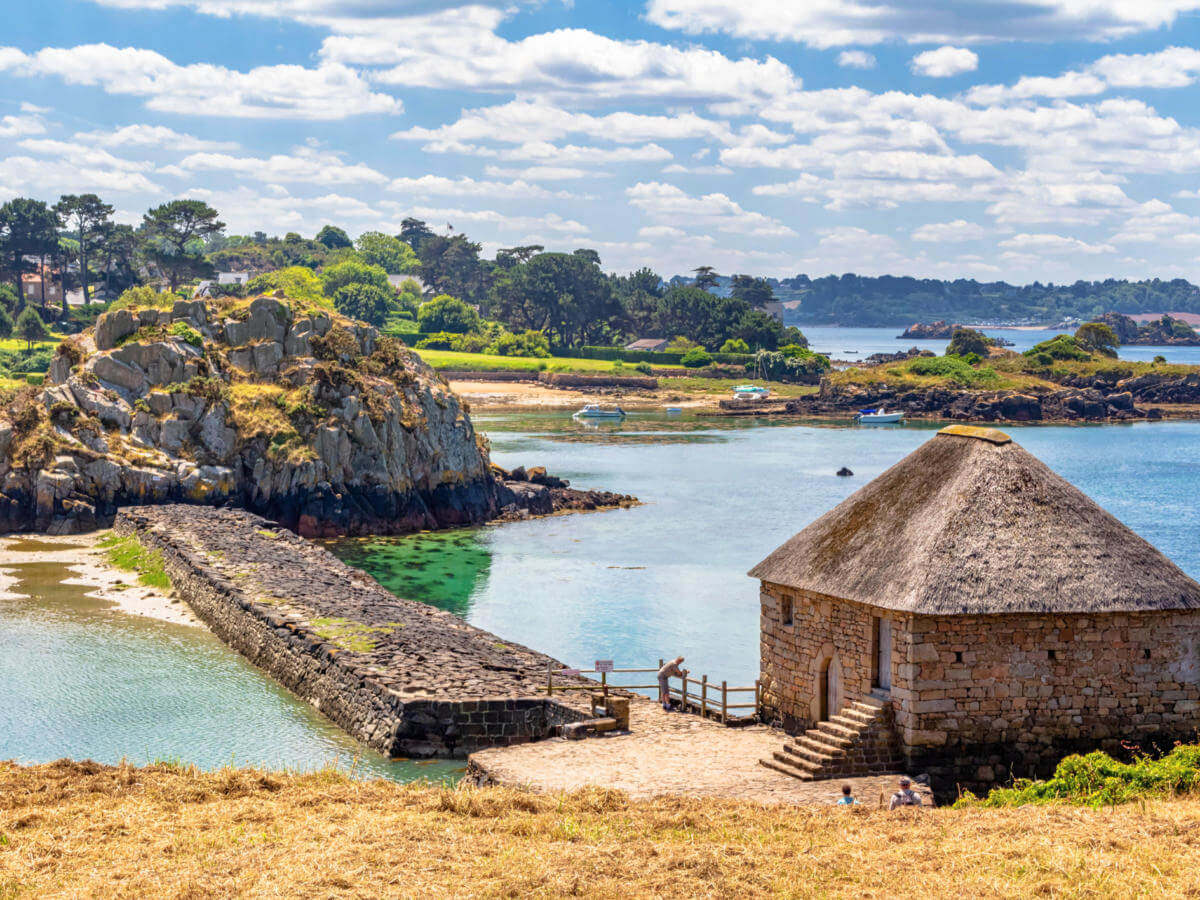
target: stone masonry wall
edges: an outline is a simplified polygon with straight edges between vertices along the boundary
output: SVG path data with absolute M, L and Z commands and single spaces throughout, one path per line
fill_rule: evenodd
M 828 711 L 835 715 L 845 703 L 865 697 L 871 692 L 872 661 L 871 657 L 872 617 L 887 613 L 862 604 L 765 583 L 761 590 L 760 666 L 767 717 L 781 720 L 786 730 L 793 733 L 813 727 L 820 716 L 820 675 L 823 664 L 827 659 L 840 687 L 836 705 Z M 899 658 L 898 630 L 893 624 L 893 673 Z M 792 625 L 783 624 L 782 608 L 788 598 L 792 605 Z
M 182 506 L 134 507 L 120 511 L 114 527 L 121 534 L 132 534 L 162 553 L 166 570 L 180 595 L 217 636 L 357 739 L 388 755 L 461 757 L 479 749 L 548 737 L 558 725 L 587 718 L 582 691 L 551 699 L 538 695 L 548 666 L 561 669 L 562 663 L 473 627 L 451 614 L 392 595 L 366 575 L 343 564 L 324 549 L 245 511 Z
M 1100 749 L 1121 753 L 1123 743 L 1168 750 L 1175 740 L 1196 740 L 1200 724 L 1200 611 L 1125 614 L 910 617 L 896 632 L 906 645 L 899 655 L 898 682 L 892 692 L 897 708 L 897 723 L 912 770 L 973 784 L 1049 774 L 1065 754 Z

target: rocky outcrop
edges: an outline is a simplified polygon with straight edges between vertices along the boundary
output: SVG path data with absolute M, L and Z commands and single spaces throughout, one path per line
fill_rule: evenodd
M 62 346 L 43 387 L 25 389 L 0 421 L 0 531 L 41 530 L 68 532 L 109 524 L 119 506 L 173 502 L 240 505 L 309 535 L 401 532 L 477 522 L 496 515 L 501 505 L 497 487 L 463 405 L 434 371 L 398 342 L 329 311 L 263 295 L 252 300 L 175 302 L 171 308 L 119 309 L 102 314 L 93 331 Z
M 1131 317 L 1115 312 L 1108 312 L 1093 320 L 1111 327 L 1122 345 L 1175 346 L 1200 346 L 1200 334 L 1191 325 L 1184 321 L 1165 314 L 1157 319 L 1151 320 L 1140 325 Z
M 949 339 L 955 330 L 963 326 L 940 320 L 930 323 L 916 323 L 910 325 L 897 339 Z
M 572 489 L 568 480 L 548 474 L 543 467 L 516 468 L 508 472 L 493 464 L 493 471 L 497 479 L 501 521 L 510 521 L 563 512 L 576 512 L 615 508 L 624 508 L 636 505 L 638 501 L 635 497 L 604 491 Z
M 901 351 L 894 353 L 874 353 L 862 361 L 862 367 L 869 367 L 900 362 L 919 357 L 932 357 L 936 355 L 932 351 L 919 349 L 914 346 L 905 351 Z
M 1127 420 L 1162 417 L 1159 410 L 1138 408 L 1130 391 L 1104 392 L 1095 388 L 1069 388 L 1047 391 L 984 391 L 964 389 L 934 388 L 922 390 L 898 390 L 882 385 L 832 384 L 826 379 L 816 397 L 791 400 L 786 404 L 785 412 L 794 415 L 849 415 L 851 411 L 872 406 L 880 406 L 918 416 L 965 421 L 1076 421 Z

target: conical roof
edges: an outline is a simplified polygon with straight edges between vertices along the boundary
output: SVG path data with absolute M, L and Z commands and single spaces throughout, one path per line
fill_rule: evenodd
M 1200 587 L 1165 556 L 1005 434 L 992 428 L 948 427 L 781 546 L 748 573 L 764 581 L 895 610 L 920 614 L 1087 613 L 1150 610 L 1200 609 Z

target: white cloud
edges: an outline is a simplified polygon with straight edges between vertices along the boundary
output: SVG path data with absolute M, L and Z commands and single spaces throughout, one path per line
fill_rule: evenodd
M 631 204 L 656 219 L 712 226 L 722 231 L 768 237 L 795 236 L 793 230 L 777 220 L 759 213 L 746 210 L 724 193 L 711 193 L 695 198 L 675 186 L 659 182 L 640 182 L 625 190 Z
M 862 50 L 847 50 L 840 53 L 837 59 L 837 63 L 840 67 L 862 69 L 866 70 L 875 68 L 877 64 L 877 60 L 873 54 Z
M 586 178 L 611 177 L 611 173 L 573 167 L 535 165 L 522 168 L 507 168 L 488 164 L 485 168 L 485 174 L 491 177 L 509 178 L 534 182 L 539 181 L 549 181 L 572 180 Z
M 0 70 L 21 76 L 55 76 L 72 85 L 99 86 L 108 93 L 146 97 L 146 107 L 157 111 L 195 115 L 260 118 L 337 119 L 364 113 L 399 113 L 403 107 L 396 98 L 371 90 L 366 80 L 353 69 L 331 62 L 312 69 L 296 65 L 261 66 L 242 72 L 206 63 L 180 66 L 152 50 L 113 47 L 107 44 L 92 44 L 66 48 L 46 48 L 29 55 L 10 47 L 0 47 Z
M 75 133 L 73 140 L 110 148 L 121 147 L 151 147 L 182 152 L 205 151 L 221 151 L 237 149 L 238 143 L 230 141 L 213 141 L 178 132 L 165 126 L 134 124 L 108 130 L 101 130 Z
M 981 239 L 987 234 L 986 230 L 980 225 L 962 219 L 958 219 L 953 221 L 944 223 L 931 223 L 920 226 L 912 232 L 911 237 L 915 241 L 936 243 L 970 241 Z
M 32 115 L 6 115 L 0 118 L 0 138 L 10 138 L 23 137 L 28 135 L 41 134 L 45 132 L 45 125 L 38 114 Z
M 205 152 L 190 154 L 175 166 L 162 168 L 162 172 L 173 175 L 183 175 L 199 172 L 225 173 L 264 182 L 300 182 L 319 185 L 370 184 L 383 184 L 388 182 L 388 177 L 367 165 L 347 163 L 340 154 L 320 151 L 310 147 L 296 147 L 291 154 L 276 154 L 268 158 L 236 157 L 229 154 Z
M 1000 242 L 1000 245 L 1014 251 L 1022 251 L 1037 254 L 1082 254 L 1093 255 L 1116 252 L 1115 248 L 1108 244 L 1091 244 L 1076 238 L 1048 233 L 1021 233 Z
M 695 175 L 716 176 L 729 175 L 733 174 L 733 170 L 723 165 L 691 166 L 689 167 L 676 163 L 665 167 L 661 170 L 665 174 L 688 174 Z
M 693 34 L 722 32 L 745 38 L 800 42 L 820 48 L 853 44 L 876 44 L 891 40 L 921 43 L 1006 41 L 1011 40 L 1109 40 L 1173 24 L 1180 14 L 1200 9 L 1200 0 L 1085 0 L 997 0 L 987 3 L 956 2 L 931 4 L 922 0 L 808 0 L 783 4 L 774 0 L 649 0 L 646 17 L 655 24 Z
M 949 77 L 975 70 L 978 66 L 978 55 L 969 49 L 950 46 L 943 46 L 936 49 L 923 52 L 913 57 L 909 66 L 914 73 L 930 77 Z
M 661 226 L 646 226 L 639 229 L 638 236 L 653 239 L 662 238 L 675 238 L 684 236 L 687 232 L 673 226 L 659 225 Z
M 157 193 L 163 191 L 161 187 L 148 179 L 143 172 L 119 160 L 117 165 L 107 165 L 103 157 L 92 155 L 71 157 L 63 155 L 54 155 L 48 158 L 21 155 L 0 159 L 0 185 L 6 186 L 7 194 L 41 195 L 55 197 L 63 193 L 95 192 L 103 195 L 113 193 Z
M 481 145 L 456 142 L 433 141 L 423 146 L 424 151 L 436 153 L 453 153 L 512 161 L 533 161 L 549 165 L 561 165 L 575 163 L 594 163 L 601 164 L 643 162 L 663 162 L 673 158 L 671 153 L 657 144 L 609 148 L 571 144 L 559 145 L 548 142 L 529 142 L 513 148 L 499 149 Z
M 521 180 L 506 182 L 479 180 L 468 177 L 450 178 L 430 174 L 418 177 L 404 177 L 393 179 L 387 187 L 391 191 L 421 195 L 441 195 L 465 197 L 486 197 L 522 199 L 531 198 L 569 198 L 574 195 L 564 191 L 552 192 L 538 185 Z

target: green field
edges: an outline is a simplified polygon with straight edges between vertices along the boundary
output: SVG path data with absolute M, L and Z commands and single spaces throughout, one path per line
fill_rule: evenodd
M 640 374 L 631 364 L 625 363 L 619 367 L 612 361 L 564 357 L 535 358 L 531 357 L 513 357 L 442 350 L 422 349 L 413 351 L 437 370 L 452 371 L 537 371 L 595 373 L 636 376 Z M 652 369 L 667 369 L 679 367 L 652 365 Z

